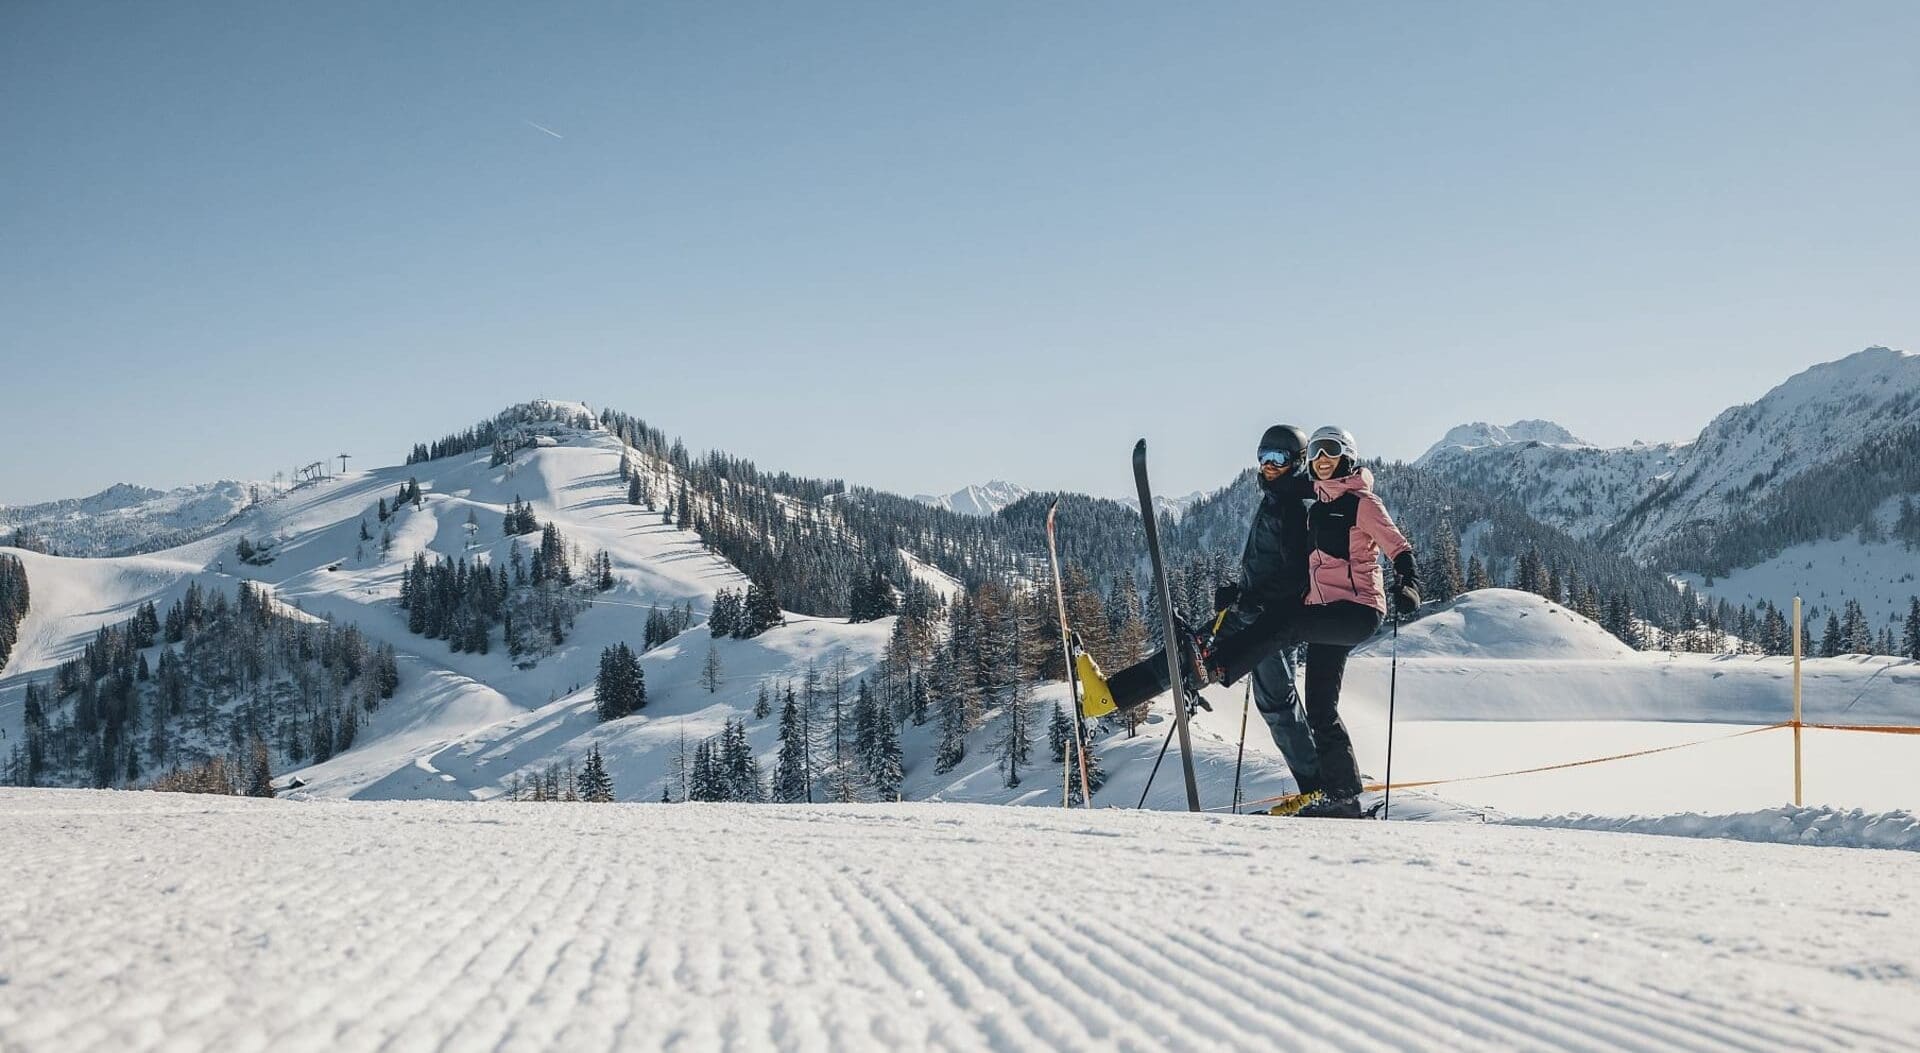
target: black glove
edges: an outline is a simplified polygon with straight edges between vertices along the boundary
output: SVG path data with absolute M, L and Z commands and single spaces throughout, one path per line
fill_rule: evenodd
M 1213 607 L 1216 612 L 1231 609 L 1237 604 L 1242 592 L 1240 585 L 1230 583 L 1215 588 L 1213 599 Z
M 1400 616 L 1410 615 L 1416 611 L 1420 603 L 1420 594 L 1418 588 L 1418 575 L 1412 552 L 1404 552 L 1394 559 L 1393 564 L 1397 580 L 1393 595 L 1395 609 Z

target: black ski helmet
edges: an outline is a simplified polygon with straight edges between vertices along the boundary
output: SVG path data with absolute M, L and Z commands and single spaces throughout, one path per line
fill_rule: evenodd
M 1270 450 L 1283 452 L 1288 455 L 1290 466 L 1298 462 L 1308 445 L 1307 435 L 1298 427 L 1284 424 L 1276 424 L 1266 429 L 1261 438 L 1256 453 L 1264 453 Z

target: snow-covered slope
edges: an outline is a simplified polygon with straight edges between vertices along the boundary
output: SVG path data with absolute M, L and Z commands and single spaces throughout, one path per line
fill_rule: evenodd
M 916 495 L 915 500 L 927 505 L 966 515 L 991 516 L 1031 493 L 1027 488 L 1000 480 L 995 480 L 984 484 L 969 485 L 946 495 Z
M 223 523 L 249 504 L 250 484 L 229 480 L 163 491 L 120 483 L 91 496 L 24 506 L 0 506 L 0 538 L 10 539 L 21 531 L 38 546 L 66 555 L 86 557 L 153 551 L 187 542 Z
M 153 555 L 99 559 L 72 559 L 21 552 L 34 598 L 15 654 L 0 682 L 0 730 L 17 742 L 22 729 L 21 699 L 29 679 L 47 680 L 58 663 L 76 656 L 100 626 L 125 621 L 142 602 L 170 603 L 190 580 L 230 593 L 242 579 L 268 585 L 278 599 L 323 617 L 357 624 L 373 641 L 392 643 L 399 653 L 403 695 L 374 715 L 357 748 L 339 758 L 359 774 L 356 790 L 487 724 L 535 709 L 592 683 L 601 649 L 617 641 L 640 645 L 650 609 L 686 603 L 704 615 L 717 589 L 745 587 L 739 571 L 705 549 L 697 535 L 661 523 L 659 513 L 628 505 L 617 473 L 622 444 L 604 431 L 562 430 L 505 466 L 491 467 L 485 450 L 411 466 L 352 472 L 307 484 L 243 512 L 201 540 Z M 595 596 L 562 647 L 534 663 L 517 661 L 499 648 L 486 655 L 452 652 L 445 643 L 410 634 L 396 602 L 402 577 L 415 554 L 505 561 L 510 541 L 501 530 L 503 513 L 516 496 L 530 503 L 541 522 L 552 521 L 586 555 L 604 549 L 612 560 L 617 586 Z M 421 508 L 402 507 L 388 524 L 393 548 L 383 556 L 378 541 L 360 541 L 361 523 L 380 533 L 375 506 L 416 476 L 427 496 Z M 233 554 L 241 536 L 272 549 L 270 564 L 245 566 Z M 665 479 L 654 492 L 671 493 Z
M 1114 1050 L 1217 1049 L 1903 1049 L 1920 1044 L 1920 911 L 1914 911 L 1912 854 L 1492 826 L 1396 824 L 950 806 L 490 805 L 260 801 L 158 794 L 0 790 L 0 842 L 9 845 L 9 879 L 0 892 L 0 1034 L 17 1050 L 278 1049 L 876 1049 Z
M 1795 518 L 1791 511 L 1761 511 L 1792 485 L 1861 459 L 1911 456 L 1911 450 L 1878 448 L 1920 426 L 1920 356 L 1877 346 L 1794 375 L 1754 403 L 1731 408 L 1709 423 L 1694 442 L 1602 449 L 1581 443 L 1563 428 L 1546 422 L 1521 422 L 1507 429 L 1479 423 L 1455 428 L 1416 462 L 1462 483 L 1518 500 L 1533 517 L 1582 538 L 1602 539 L 1628 557 L 1676 572 L 1711 566 L 1749 566 L 1779 552 L 1768 536 L 1786 531 L 1755 516 Z M 1834 533 L 1852 533 L 1874 505 L 1898 498 L 1895 493 L 1845 494 L 1847 500 L 1865 500 L 1855 516 L 1840 515 Z M 1826 590 L 1853 597 L 1872 582 L 1853 574 L 1824 582 Z M 1895 565 L 1920 569 L 1920 558 L 1908 557 Z M 1783 559 L 1806 561 L 1808 554 L 1791 552 Z M 1779 604 L 1785 597 L 1777 593 L 1766 597 Z M 1740 531 L 1757 531 L 1750 543 Z
M 1649 507 L 1626 524 L 1620 539 L 1629 546 L 1647 545 L 1670 537 L 1694 523 L 1723 519 L 1729 512 L 1749 507 L 1806 472 L 1817 471 L 1879 435 L 1920 421 L 1920 356 L 1876 346 L 1833 362 L 1819 364 L 1785 381 L 1755 403 L 1729 409 L 1710 423 L 1690 449 L 1684 464 L 1666 481 Z

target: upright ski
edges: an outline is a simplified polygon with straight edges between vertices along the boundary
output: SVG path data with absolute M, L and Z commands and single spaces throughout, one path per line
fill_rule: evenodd
M 1055 528 L 1058 499 L 1049 506 L 1046 524 L 1048 546 L 1070 696 L 1074 704 L 1074 741 L 1069 746 L 1063 764 L 1069 764 L 1073 756 L 1077 755 L 1083 803 L 1083 807 L 1092 808 L 1088 783 L 1084 720 L 1080 691 L 1080 685 L 1071 633 L 1068 625 L 1061 568 L 1057 552 Z M 1069 775 L 1063 770 L 1063 808 L 1070 805 Z
M 1177 625 L 1157 527 L 1157 518 L 1148 477 L 1146 459 L 1146 440 L 1142 437 L 1133 450 L 1133 468 L 1153 571 L 1155 589 L 1157 593 L 1166 659 L 1169 669 L 1169 682 L 1174 692 L 1174 719 L 1181 750 L 1184 779 L 1189 811 L 1198 812 L 1200 807 L 1187 722 L 1188 707 L 1183 682 Z

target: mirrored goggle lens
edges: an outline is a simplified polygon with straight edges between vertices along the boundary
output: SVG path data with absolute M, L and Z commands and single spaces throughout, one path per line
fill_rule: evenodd
M 1309 447 L 1313 457 L 1325 456 L 1338 458 L 1346 455 L 1347 451 L 1344 444 L 1336 440 L 1325 439 L 1316 441 Z
M 1292 453 L 1282 450 L 1261 450 L 1259 454 L 1259 464 L 1264 465 L 1271 465 L 1284 468 L 1292 462 Z

